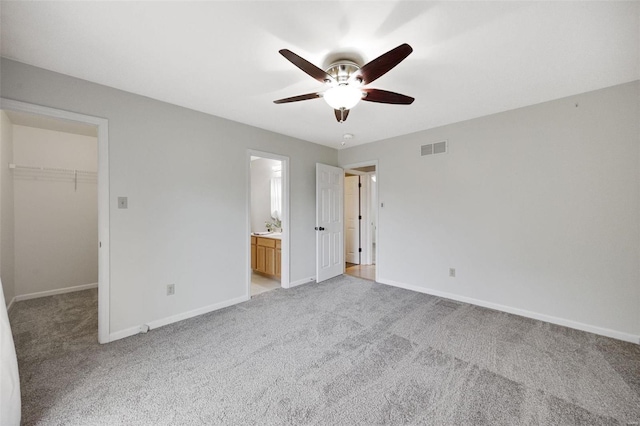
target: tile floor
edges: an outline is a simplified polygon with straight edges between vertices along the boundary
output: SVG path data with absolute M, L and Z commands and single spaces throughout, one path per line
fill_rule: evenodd
M 254 296 L 281 287 L 280 281 L 252 272 L 251 285 L 251 296 Z
M 349 275 L 373 281 L 375 281 L 375 264 L 371 265 L 360 265 L 348 263 L 346 264 L 345 273 Z

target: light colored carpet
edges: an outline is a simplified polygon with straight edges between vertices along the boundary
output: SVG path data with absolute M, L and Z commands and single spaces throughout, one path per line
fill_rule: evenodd
M 96 344 L 96 290 L 91 290 L 16 303 L 11 315 L 22 380 L 24 425 L 67 425 L 329 424 L 334 425 L 360 424 L 507 425 L 530 424 L 631 424 L 640 420 L 640 346 L 511 315 L 345 276 L 323 283 L 270 291 L 257 296 L 248 302 L 105 345 Z

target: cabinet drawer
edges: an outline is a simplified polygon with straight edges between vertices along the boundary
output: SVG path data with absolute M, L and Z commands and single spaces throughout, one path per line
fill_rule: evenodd
M 275 248 L 276 242 L 276 240 L 267 238 L 258 238 L 257 241 L 257 245 L 259 246 L 270 247 Z
M 277 249 L 281 249 L 281 240 L 276 240 L 276 247 Z
M 251 243 L 252 245 L 256 245 L 256 242 L 257 238 L 253 236 L 251 236 Z

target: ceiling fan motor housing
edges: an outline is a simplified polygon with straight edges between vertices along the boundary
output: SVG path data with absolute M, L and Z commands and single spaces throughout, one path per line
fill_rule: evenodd
M 341 60 L 331 64 L 326 70 L 326 73 L 335 79 L 338 84 L 347 84 L 349 78 L 357 72 L 360 68 L 360 66 L 354 62 L 347 60 Z

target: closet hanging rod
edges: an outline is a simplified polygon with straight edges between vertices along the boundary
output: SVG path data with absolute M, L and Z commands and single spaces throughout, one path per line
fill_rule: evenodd
M 40 171 L 59 172 L 70 173 L 97 174 L 97 172 L 95 171 L 82 170 L 61 168 L 43 167 L 38 166 L 22 165 L 18 165 L 13 163 L 9 163 L 9 169 L 24 170 Z

